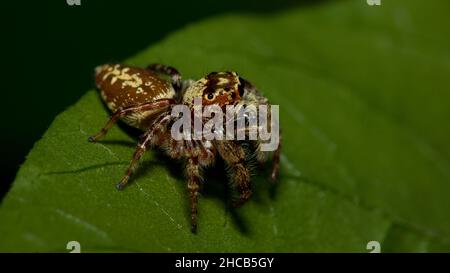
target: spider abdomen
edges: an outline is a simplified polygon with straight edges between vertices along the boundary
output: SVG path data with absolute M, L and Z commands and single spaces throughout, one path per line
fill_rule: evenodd
M 106 64 L 96 68 L 96 76 L 95 74 L 96 85 L 100 92 L 102 98 L 109 109 L 113 112 L 132 106 L 150 102 L 160 99 L 173 99 L 175 96 L 175 91 L 172 85 L 167 81 L 159 77 L 155 72 L 146 69 L 118 64 Z M 145 121 L 152 117 L 155 111 L 144 111 L 121 117 L 127 124 L 141 129 L 146 127 Z

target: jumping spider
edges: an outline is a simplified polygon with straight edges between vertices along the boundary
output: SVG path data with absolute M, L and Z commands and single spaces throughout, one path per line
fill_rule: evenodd
M 184 160 L 190 202 L 192 231 L 196 232 L 197 222 L 197 209 L 199 190 L 202 179 L 202 169 L 213 165 L 217 156 L 221 157 L 227 165 L 230 182 L 238 188 L 239 198 L 234 205 L 239 206 L 249 199 L 252 194 L 250 180 L 251 175 L 249 161 L 255 161 L 261 164 L 268 159 L 268 153 L 260 150 L 261 141 L 215 140 L 176 140 L 171 137 L 170 129 L 175 119 L 171 115 L 171 110 L 174 105 L 181 104 L 187 105 L 192 112 L 194 98 L 202 98 L 203 105 L 215 104 L 223 108 L 227 105 L 268 105 L 268 100 L 258 92 L 252 84 L 234 72 L 213 72 L 197 81 L 190 80 L 182 81 L 179 72 L 173 67 L 157 64 L 149 65 L 147 69 L 118 64 L 106 64 L 96 68 L 96 85 L 106 106 L 114 113 L 106 125 L 96 135 L 89 137 L 89 141 L 94 142 L 103 137 L 116 121 L 120 119 L 130 126 L 138 128 L 145 132 L 135 150 L 133 158 L 124 176 L 116 186 L 121 191 L 127 183 L 140 158 L 149 147 L 159 147 L 172 158 Z M 275 181 L 279 170 L 280 144 L 273 153 L 272 160 L 271 180 Z

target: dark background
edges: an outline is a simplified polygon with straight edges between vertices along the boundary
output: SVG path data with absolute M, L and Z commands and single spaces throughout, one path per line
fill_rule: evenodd
M 93 87 L 93 68 L 102 63 L 122 60 L 155 43 L 171 32 L 189 23 L 222 13 L 233 12 L 258 13 L 264 14 L 287 8 L 295 5 L 316 3 L 321 1 L 308 0 L 302 1 L 286 0 L 268 1 L 254 0 L 240 1 L 236 0 L 218 1 L 186 1 L 182 0 L 162 1 L 127 0 L 128 1 L 81 0 L 81 6 L 69 6 L 65 0 L 43 0 L 39 1 L 5 1 L 2 5 L 2 33 L 3 57 L 2 95 L 7 97 L 2 99 L 3 130 L 1 136 L 2 155 L 1 169 L 0 200 L 8 190 L 20 166 L 33 145 L 47 129 L 56 115 L 78 100 L 87 90 Z

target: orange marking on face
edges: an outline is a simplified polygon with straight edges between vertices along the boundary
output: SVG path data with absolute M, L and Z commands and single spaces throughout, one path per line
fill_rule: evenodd
M 230 102 L 229 96 L 226 92 L 225 94 L 219 95 L 214 98 L 215 99 L 209 100 L 204 98 L 202 103 L 204 104 L 202 105 L 210 105 L 217 104 L 220 106 L 221 106 L 225 105 L 230 104 L 231 100 Z

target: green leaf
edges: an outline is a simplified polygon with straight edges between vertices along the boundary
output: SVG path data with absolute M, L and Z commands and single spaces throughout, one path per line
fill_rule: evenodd
M 380 241 L 382 251 L 450 251 L 450 164 L 449 119 L 450 29 L 440 27 L 450 24 L 447 14 L 450 1 L 382 1 L 381 7 L 370 7 L 363 1 L 339 1 L 297 8 L 274 15 L 227 15 L 206 20 L 186 27 L 127 61 L 142 66 L 156 62 L 173 65 L 183 72 L 185 78 L 198 78 L 211 71 L 234 70 L 251 80 L 275 104 L 279 104 L 283 138 L 282 173 L 276 189 L 269 186 L 264 173 L 254 178 L 255 196 L 241 209 L 230 209 L 223 171 L 215 169 L 207 174 L 199 207 L 199 229 L 196 235 L 190 232 L 188 200 L 181 167 L 154 152 L 148 152 L 135 179 L 122 193 L 113 187 L 122 175 L 133 153 L 136 139 L 119 127 L 114 127 L 101 144 L 87 143 L 87 137 L 103 126 L 109 115 L 95 92 L 91 90 L 77 103 L 59 116 L 29 154 L 0 209 L 0 251 L 65 252 L 67 242 L 74 240 L 81 242 L 81 251 L 192 251 L 237 252 L 344 251 L 365 252 L 368 241 Z

